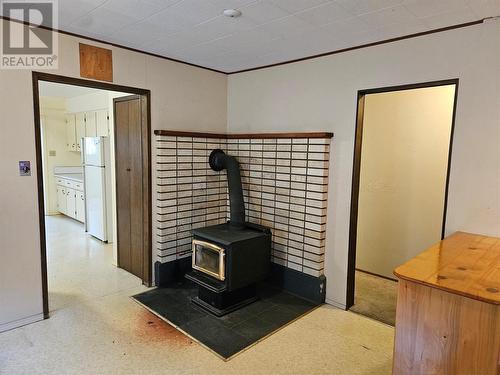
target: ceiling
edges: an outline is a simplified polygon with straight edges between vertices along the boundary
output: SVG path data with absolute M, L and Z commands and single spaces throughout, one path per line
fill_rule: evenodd
M 500 15 L 500 0 L 59 0 L 59 29 L 226 72 L 231 72 L 290 60 L 420 32 Z M 220 15 L 226 8 L 236 8 L 242 12 L 242 17 L 230 18 Z
M 40 81 L 39 84 L 39 95 L 45 97 L 71 98 L 93 93 L 102 92 L 104 91 L 102 90 L 85 87 L 63 84 L 50 82 Z

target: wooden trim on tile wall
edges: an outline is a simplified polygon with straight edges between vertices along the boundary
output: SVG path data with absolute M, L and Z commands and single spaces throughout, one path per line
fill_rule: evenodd
M 445 234 L 445 230 L 451 163 L 452 148 L 458 96 L 459 78 L 434 81 L 378 88 L 359 90 L 357 96 L 357 111 L 355 129 L 355 133 L 352 182 L 349 233 L 348 258 L 347 280 L 346 301 L 346 311 L 354 305 L 355 289 L 356 253 L 358 209 L 362 145 L 363 125 L 365 96 L 370 94 L 435 87 L 449 85 L 455 85 L 454 99 L 447 167 L 444 199 L 443 218 L 441 232 L 441 239 L 443 239 Z
M 144 182 L 148 187 L 149 194 L 146 198 L 148 221 L 152 224 L 152 202 L 151 193 L 152 189 L 151 170 L 151 138 L 150 134 L 151 122 L 151 95 L 150 90 L 119 85 L 106 82 L 95 81 L 58 75 L 33 71 L 32 74 L 33 96 L 33 104 L 35 139 L 37 178 L 39 220 L 40 242 L 41 272 L 43 313 L 45 319 L 49 317 L 48 292 L 47 269 L 46 239 L 45 224 L 44 190 L 43 186 L 42 149 L 39 90 L 39 82 L 43 81 L 112 91 L 116 91 L 140 95 L 147 101 L 147 113 L 142 116 L 147 116 L 148 124 L 148 140 L 143 144 L 148 146 L 149 152 L 147 159 L 149 166 L 147 175 Z M 144 285 L 152 286 L 152 225 L 150 225 L 147 233 L 148 265 L 147 274 L 143 280 Z
M 194 137 L 205 138 L 237 139 L 271 139 L 294 138 L 333 138 L 333 133 L 327 132 L 306 132 L 284 133 L 244 133 L 238 134 L 232 133 L 216 133 L 194 132 L 186 131 L 164 130 L 155 130 L 154 135 L 165 136 Z

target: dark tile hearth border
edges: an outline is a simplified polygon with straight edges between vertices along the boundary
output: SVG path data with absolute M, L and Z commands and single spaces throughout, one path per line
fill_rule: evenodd
M 308 275 L 280 265 L 272 263 L 270 278 L 266 282 L 276 287 L 284 290 L 292 294 L 315 303 L 320 304 L 325 302 L 326 288 L 326 277 L 322 275 L 318 277 Z M 184 275 L 191 270 L 191 257 L 186 257 L 171 262 L 163 263 L 157 261 L 154 266 L 155 274 L 155 285 L 159 287 L 167 287 L 173 284 L 184 280 Z
M 197 295 L 197 288 L 187 280 L 171 284 L 169 287 L 154 289 L 131 297 L 138 303 L 174 327 L 226 361 L 278 331 L 318 307 L 320 304 L 303 299 L 266 284 L 260 285 L 258 289 L 259 299 L 258 301 L 222 317 L 218 318 L 203 310 L 191 302 L 191 298 Z

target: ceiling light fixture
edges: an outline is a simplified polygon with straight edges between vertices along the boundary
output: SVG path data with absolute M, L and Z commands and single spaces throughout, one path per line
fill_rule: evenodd
M 242 12 L 236 9 L 226 9 L 223 11 L 223 15 L 228 17 L 235 18 L 241 16 Z

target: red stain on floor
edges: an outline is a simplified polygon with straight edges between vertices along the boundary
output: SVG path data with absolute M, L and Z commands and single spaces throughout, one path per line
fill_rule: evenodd
M 147 342 L 159 342 L 182 346 L 190 345 L 194 342 L 190 338 L 169 324 L 147 310 L 141 309 L 135 317 L 135 329 L 134 331 L 135 335 L 139 340 Z

